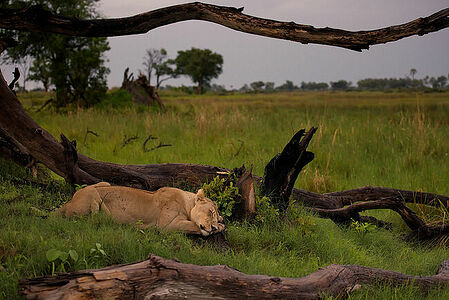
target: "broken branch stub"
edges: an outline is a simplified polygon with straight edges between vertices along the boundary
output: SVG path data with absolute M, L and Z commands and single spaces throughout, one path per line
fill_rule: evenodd
M 270 162 L 266 165 L 264 175 L 261 186 L 261 194 L 270 198 L 273 204 L 277 206 L 281 211 L 285 211 L 289 204 L 289 199 L 292 193 L 293 188 L 300 171 L 310 162 L 314 159 L 314 154 L 306 150 L 317 128 L 313 127 L 306 133 L 304 129 L 302 129 L 295 134 L 290 141 L 284 148 L 282 152 L 273 157 Z

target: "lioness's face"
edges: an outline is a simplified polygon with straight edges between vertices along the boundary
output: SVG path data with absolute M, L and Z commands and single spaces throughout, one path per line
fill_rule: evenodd
M 191 212 L 191 221 L 195 222 L 199 226 L 202 236 L 207 236 L 213 233 L 219 232 L 224 230 L 225 226 L 223 223 L 223 218 L 219 214 L 218 209 L 215 203 L 210 199 L 205 197 L 202 188 L 197 193 L 195 201 L 195 205 Z

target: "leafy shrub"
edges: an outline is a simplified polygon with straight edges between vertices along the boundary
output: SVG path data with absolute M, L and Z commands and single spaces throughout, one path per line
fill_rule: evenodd
M 131 95 L 128 91 L 121 89 L 114 89 L 107 93 L 107 94 L 105 99 L 98 104 L 97 103 L 97 107 L 101 108 L 105 108 L 109 107 L 114 108 L 122 108 L 132 106 L 132 103 L 133 104 Z
M 212 200 L 217 203 L 218 208 L 221 214 L 228 220 L 233 214 L 235 208 L 238 203 L 239 190 L 236 186 L 237 177 L 234 173 L 230 173 L 227 178 L 220 178 L 220 176 L 216 176 L 211 182 L 205 183 L 202 187 L 204 191 L 206 196 Z

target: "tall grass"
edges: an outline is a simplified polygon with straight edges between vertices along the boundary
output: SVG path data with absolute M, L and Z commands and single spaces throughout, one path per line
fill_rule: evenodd
M 34 112 L 46 97 L 28 95 L 22 98 L 25 106 L 37 122 L 57 137 L 61 132 L 78 141 L 78 150 L 82 153 L 104 161 L 137 164 L 171 162 L 186 162 L 231 167 L 254 164 L 254 173 L 262 175 L 264 166 L 286 143 L 297 130 L 314 126 L 319 127 L 309 147 L 316 157 L 300 175 L 296 185 L 301 188 L 323 192 L 359 187 L 367 184 L 449 194 L 449 98 L 447 93 L 434 94 L 380 93 L 339 93 L 321 92 L 261 95 L 196 96 L 164 98 L 168 112 L 163 114 L 152 108 L 116 105 L 57 113 L 50 110 Z M 183 262 L 205 265 L 226 264 L 248 273 L 295 277 L 306 275 L 330 264 L 357 264 L 414 274 L 430 275 L 435 273 L 440 263 L 449 256 L 449 251 L 444 244 L 437 246 L 405 243 L 400 237 L 408 231 L 401 219 L 392 212 L 372 211 L 373 215 L 395 224 L 392 232 L 382 229 L 362 233 L 338 226 L 328 220 L 318 218 L 304 210 L 297 211 L 287 222 L 273 221 L 263 224 L 233 223 L 228 226 L 229 250 L 223 251 L 203 241 L 193 240 L 180 233 L 166 233 L 153 228 L 143 232 L 130 225 L 118 224 L 106 216 L 98 215 L 68 220 L 51 216 L 45 219 L 38 211 L 49 211 L 71 198 L 71 191 L 62 181 L 56 181 L 46 188 L 24 184 L 18 188 L 17 180 L 31 176 L 7 162 L 0 161 L 0 297 L 7 299 L 17 298 L 18 278 L 51 274 L 51 268 L 45 257 L 46 251 L 53 248 L 66 251 L 74 248 L 80 255 L 80 261 L 71 266 L 72 271 L 92 266 L 88 251 L 99 242 L 108 256 L 99 266 L 143 260 L 150 252 L 168 258 L 177 258 Z M 435 290 L 426 295 L 410 287 L 384 287 L 364 287 L 351 295 L 349 299 L 446 299 L 449 295 L 449 290 Z M 150 135 L 160 138 L 147 145 L 147 149 L 161 142 L 173 145 L 147 152 L 143 151 L 143 142 Z M 122 143 L 125 137 L 139 136 L 129 144 Z M 86 135 L 87 129 L 96 132 L 98 136 Z
M 310 187 L 316 178 L 325 178 L 328 187 L 325 191 L 346 189 L 366 185 L 379 185 L 449 194 L 449 145 L 448 94 L 368 93 L 340 93 L 323 92 L 317 93 L 218 96 L 214 97 L 196 96 L 170 98 L 164 99 L 169 113 L 163 114 L 140 107 L 128 107 L 118 110 L 97 109 L 79 110 L 62 114 L 47 112 L 33 114 L 34 118 L 57 137 L 62 132 L 78 142 L 80 152 L 98 159 L 122 163 L 140 163 L 185 162 L 215 165 L 232 168 L 243 164 L 255 166 L 255 173 L 262 175 L 265 164 L 278 153 L 297 130 L 317 125 L 319 129 L 309 148 L 317 155 L 301 175 L 297 183 L 298 187 Z M 147 149 L 162 142 L 171 146 L 144 153 L 143 142 L 150 134 L 160 139 L 147 143 Z M 123 146 L 124 136 L 139 136 L 137 140 Z M 95 132 L 100 136 L 86 135 L 87 129 Z

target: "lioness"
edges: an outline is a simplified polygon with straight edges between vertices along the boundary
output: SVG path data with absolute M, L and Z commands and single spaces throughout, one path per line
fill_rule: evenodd
M 144 228 L 155 226 L 168 230 L 179 230 L 189 233 L 207 236 L 213 233 L 223 231 L 225 227 L 223 219 L 219 214 L 217 206 L 213 201 L 205 197 L 204 192 L 201 188 L 196 194 L 175 188 L 165 187 L 153 192 L 121 186 L 112 186 L 105 181 L 94 185 L 88 186 L 76 192 L 71 200 L 55 212 L 63 216 L 70 217 L 103 211 L 110 215 L 120 223 L 129 223 L 134 224 L 138 222 Z

